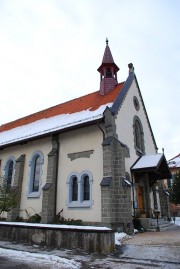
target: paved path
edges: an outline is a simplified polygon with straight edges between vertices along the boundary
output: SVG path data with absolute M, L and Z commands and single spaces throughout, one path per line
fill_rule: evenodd
M 147 245 L 152 246 L 179 246 L 180 248 L 180 226 L 175 226 L 177 227 L 172 227 L 172 229 L 167 231 L 155 232 L 146 232 L 137 234 L 133 236 L 128 236 L 123 240 L 123 244 L 130 245 L 137 245 L 143 246 Z

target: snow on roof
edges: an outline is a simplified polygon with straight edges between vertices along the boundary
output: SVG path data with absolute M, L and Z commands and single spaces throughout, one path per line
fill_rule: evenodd
M 105 95 L 100 95 L 98 91 L 69 101 L 46 109 L 27 116 L 8 123 L 4 124 L 0 126 L 0 146 L 2 146 L 25 140 L 57 131 L 70 127 L 100 119 L 103 117 L 103 114 L 107 106 L 112 107 L 112 105 L 123 88 L 124 82 L 117 85 L 112 91 Z
M 132 169 L 136 169 L 151 168 L 156 167 L 161 159 L 163 154 L 161 153 L 157 153 L 159 154 L 149 155 L 145 155 L 141 157 L 140 158 L 132 168 Z
M 112 106 L 112 103 L 108 103 L 99 107 L 99 108 L 93 111 L 90 111 L 90 109 L 70 114 L 63 114 L 52 117 L 46 118 L 41 119 L 31 123 L 24 125 L 5 131 L 1 133 L 0 138 L 0 146 L 24 140 L 42 135 L 56 131 L 62 130 L 68 127 L 69 127 L 88 122 L 95 120 L 101 119 L 105 110 L 107 106 L 110 107 Z
M 180 154 L 176 156 L 168 161 L 168 164 L 169 168 L 180 168 Z

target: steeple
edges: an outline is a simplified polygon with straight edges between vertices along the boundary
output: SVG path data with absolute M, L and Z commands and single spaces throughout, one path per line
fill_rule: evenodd
M 115 64 L 108 44 L 108 39 L 106 39 L 106 46 L 104 54 L 102 61 L 102 63 L 98 69 L 97 69 L 100 74 L 100 92 L 99 90 L 100 95 L 104 95 L 113 90 L 116 85 L 118 84 L 117 77 L 117 73 L 119 70 L 118 66 Z

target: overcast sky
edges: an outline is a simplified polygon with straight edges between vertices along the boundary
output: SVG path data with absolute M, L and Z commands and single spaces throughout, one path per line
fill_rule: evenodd
M 179 110 L 180 100 L 180 0 L 62 0 L 0 0 L 0 95 L 1 99 L 0 110 L 0 125 L 5 123 L 77 97 L 99 90 L 99 74 L 97 70 L 101 63 L 105 47 L 105 38 L 109 38 L 109 44 L 115 63 L 119 66 L 118 81 L 124 81 L 128 75 L 128 63 L 133 63 L 140 88 L 158 148 L 160 153 L 164 147 L 167 160 L 180 153 L 180 114 Z

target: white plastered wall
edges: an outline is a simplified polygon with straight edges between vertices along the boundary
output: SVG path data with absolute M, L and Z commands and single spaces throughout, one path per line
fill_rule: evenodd
M 136 115 L 140 120 L 142 124 L 143 128 L 144 135 L 145 153 L 148 154 L 156 154 L 156 150 L 148 123 L 143 106 L 136 83 L 133 80 L 132 86 L 131 84 L 130 88 L 120 109 L 120 113 L 118 113 L 116 121 L 116 130 L 118 135 L 118 139 L 123 143 L 127 145 L 129 149 L 130 157 L 125 159 L 126 170 L 131 176 L 130 169 L 130 168 L 133 164 L 139 157 L 136 153 L 134 145 L 133 121 L 133 120 Z M 133 98 L 135 95 L 138 99 L 140 105 L 140 109 L 138 111 L 136 110 L 134 105 Z M 150 193 L 151 207 L 153 207 L 153 197 L 152 192 Z M 159 197 L 157 193 L 157 201 L 159 206 Z M 135 200 L 137 200 L 136 195 L 136 191 L 135 194 Z
M 36 198 L 28 198 L 27 195 L 27 190 L 29 182 L 29 173 L 30 171 L 29 166 L 29 162 L 32 154 L 36 151 L 40 151 L 43 153 L 44 157 L 44 162 L 42 166 L 41 188 L 43 187 L 46 181 L 47 169 L 47 155 L 50 151 L 52 147 L 51 144 L 51 138 L 41 138 L 43 139 L 38 139 L 33 141 L 27 142 L 27 144 L 13 146 L 6 148 L 4 148 L 0 155 L 1 163 L 1 174 L 4 175 L 4 169 L 7 158 L 11 157 L 12 156 L 17 160 L 21 155 L 25 154 L 25 160 L 24 171 L 22 187 L 22 192 L 20 208 L 20 217 L 27 218 L 27 216 L 25 210 L 32 215 L 36 213 L 40 214 L 41 213 L 42 203 L 42 191 L 40 197 Z
M 69 218 L 80 219 L 84 221 L 90 221 L 101 222 L 101 190 L 100 183 L 103 177 L 103 156 L 102 147 L 103 135 L 101 131 L 96 124 L 94 126 L 83 128 L 66 133 L 60 135 L 59 139 L 60 143 L 59 168 L 58 174 L 57 199 L 57 213 L 63 209 L 61 216 L 67 219 Z M 79 173 L 84 171 L 90 171 L 93 177 L 92 192 L 92 196 L 93 204 L 91 208 L 75 208 L 71 209 L 67 207 L 68 190 L 67 181 L 69 175 L 74 172 Z M 90 155 L 90 158 L 78 158 L 71 161 L 67 154 L 88 151 L 93 149 L 93 154 Z

